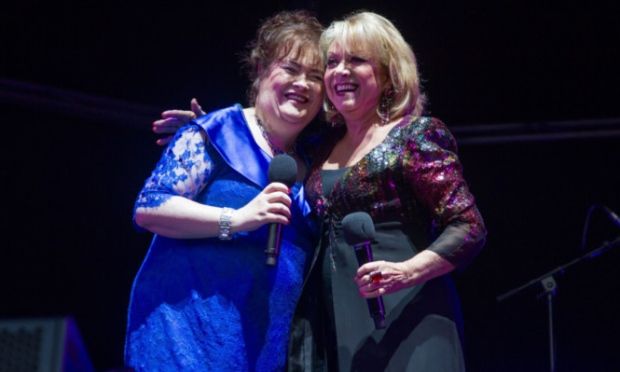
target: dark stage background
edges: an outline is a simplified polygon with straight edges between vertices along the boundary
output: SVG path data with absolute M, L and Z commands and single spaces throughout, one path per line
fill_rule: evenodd
M 320 1 L 222 2 L 168 3 L 49 2 L 24 0 L 0 10 L 0 121 L 3 131 L 1 174 L 5 192 L 0 224 L 4 230 L 0 261 L 0 319 L 74 315 L 97 370 L 121 367 L 125 314 L 132 281 L 151 238 L 134 230 L 131 223 L 133 200 L 160 155 L 149 125 L 164 108 L 186 107 L 195 95 L 207 110 L 243 101 L 246 81 L 239 71 L 238 53 L 253 36 L 259 20 L 280 9 L 302 7 L 314 10 L 324 23 L 362 7 L 391 18 L 416 50 L 430 102 L 430 114 L 442 118 L 458 136 L 465 173 L 490 230 L 486 249 L 470 267 L 457 275 L 466 321 L 466 353 L 470 371 L 545 371 L 548 365 L 546 305 L 537 285 L 499 304 L 495 297 L 585 253 L 579 245 L 588 206 L 599 202 L 620 213 L 620 108 L 617 101 L 620 96 L 620 27 L 614 2 L 549 3 L 535 0 L 484 2 L 414 1 Z M 620 249 L 616 248 L 594 259 L 576 265 L 555 276 L 559 286 L 555 304 L 558 368 L 563 371 L 620 371 L 620 357 L 616 349 L 619 332 Z M 587 250 L 619 236 L 620 232 L 600 210 L 593 212 Z

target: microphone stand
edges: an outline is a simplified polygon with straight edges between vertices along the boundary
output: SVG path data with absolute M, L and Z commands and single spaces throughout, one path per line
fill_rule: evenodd
M 556 294 L 557 284 L 554 278 L 554 274 L 562 273 L 568 268 L 586 259 L 595 258 L 609 250 L 620 245 L 620 236 L 610 242 L 605 242 L 599 247 L 590 251 L 583 255 L 546 273 L 531 280 L 524 284 L 497 297 L 497 301 L 501 302 L 512 296 L 533 285 L 539 283 L 542 285 L 547 301 L 548 317 L 549 349 L 549 354 L 550 372 L 556 372 L 556 355 L 553 323 L 553 296 Z

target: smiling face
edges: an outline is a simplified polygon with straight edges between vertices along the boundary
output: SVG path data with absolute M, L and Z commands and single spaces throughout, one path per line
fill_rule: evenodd
M 324 82 L 327 96 L 338 112 L 347 120 L 365 118 L 375 114 L 381 95 L 387 84 L 387 79 L 378 62 L 374 60 L 368 51 L 346 48 L 339 42 L 335 41 L 328 47 Z
M 271 63 L 266 70 L 262 72 L 255 105 L 257 111 L 262 119 L 270 125 L 277 125 L 277 123 L 289 123 L 301 131 L 318 113 L 322 104 L 323 94 L 323 86 L 322 82 L 323 72 L 320 58 L 317 50 L 312 51 L 304 50 L 299 46 L 294 46 L 287 54 Z
M 420 89 L 420 81 L 414 53 L 401 34 L 387 18 L 372 12 L 359 12 L 346 17 L 342 20 L 333 22 L 321 35 L 320 46 L 325 58 L 332 60 L 326 70 L 325 83 L 328 100 L 323 104 L 327 121 L 338 123 L 350 116 L 354 107 L 358 107 L 357 112 L 367 111 L 368 107 L 360 109 L 372 103 L 379 87 L 381 92 L 388 92 L 391 96 L 390 105 L 380 109 L 382 113 L 388 113 L 392 121 L 409 114 L 418 116 L 423 113 L 425 98 Z M 350 80 L 353 84 L 349 86 L 337 86 L 333 83 L 342 80 L 346 81 L 346 74 L 351 74 Z M 345 100 L 337 93 L 343 93 L 342 87 L 350 91 L 350 100 Z M 344 60 L 348 65 L 350 70 L 344 71 L 338 64 Z M 360 76 L 367 76 L 369 84 L 361 84 Z M 372 77 L 369 71 L 362 74 L 362 67 L 372 67 Z M 374 103 L 376 109 L 380 95 Z M 372 95 L 367 88 L 371 88 Z

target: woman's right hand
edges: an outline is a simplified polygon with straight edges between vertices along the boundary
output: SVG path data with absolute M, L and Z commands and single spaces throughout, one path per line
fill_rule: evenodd
M 289 195 L 289 189 L 284 183 L 274 182 L 268 185 L 252 200 L 247 204 L 234 212 L 231 222 L 231 228 L 233 232 L 240 231 L 253 231 L 266 224 L 273 223 L 288 224 L 291 216 L 290 207 L 292 201 Z
M 191 105 L 191 111 L 187 110 L 170 110 L 164 111 L 161 115 L 162 119 L 157 120 L 152 123 L 152 131 L 158 134 L 171 134 L 168 136 L 160 138 L 155 142 L 161 146 L 168 144 L 174 136 L 174 134 L 178 129 L 192 120 L 205 114 L 198 102 L 196 98 L 192 98 L 190 105 Z

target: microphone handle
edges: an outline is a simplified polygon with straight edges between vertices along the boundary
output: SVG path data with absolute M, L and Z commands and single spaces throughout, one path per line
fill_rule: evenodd
M 266 264 L 270 266 L 276 266 L 277 262 L 280 251 L 280 247 L 282 235 L 282 224 L 272 223 L 269 227 L 269 231 L 267 247 L 265 251 L 266 255 L 267 255 Z
M 385 310 L 382 296 L 367 299 L 367 303 L 370 315 L 373 319 L 376 329 L 383 329 L 386 327 L 385 320 Z M 364 242 L 359 244 L 354 245 L 354 248 L 359 267 L 366 263 L 373 261 L 372 247 L 370 242 Z
M 382 296 L 378 296 L 380 297 L 367 299 L 368 308 L 375 325 L 375 329 L 386 329 L 385 317 L 385 313 L 384 304 Z
M 359 267 L 366 263 L 373 261 L 372 247 L 370 241 L 360 243 L 353 245 Z

